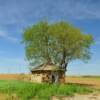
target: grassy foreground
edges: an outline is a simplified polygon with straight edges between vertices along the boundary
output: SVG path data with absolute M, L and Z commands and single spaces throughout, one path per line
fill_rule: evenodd
M 18 81 L 8 80 L 10 81 L 6 80 L 0 80 L 0 93 L 5 93 L 9 95 L 16 94 L 19 99 L 17 100 L 51 100 L 49 99 L 53 96 L 60 96 L 58 97 L 67 96 L 73 96 L 75 92 L 76 93 L 80 93 L 81 94 L 93 92 L 94 91 L 90 88 L 85 86 L 82 86 L 74 84 L 58 85 L 52 84 L 54 85 L 46 84 L 39 84 L 26 82 Z

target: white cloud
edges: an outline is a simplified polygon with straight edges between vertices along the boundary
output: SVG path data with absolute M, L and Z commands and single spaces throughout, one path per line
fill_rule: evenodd
M 31 0 L 27 1 L 23 0 L 19 1 L 16 0 L 16 3 L 14 0 L 10 0 L 9 2 L 4 3 L 4 5 L 0 5 L 0 7 L 3 9 L 0 9 L 0 23 L 4 25 L 15 24 L 19 26 L 24 26 L 25 24 L 29 24 L 29 23 L 40 19 L 44 17 L 44 16 L 51 20 L 59 18 L 63 18 L 68 19 L 68 18 L 79 19 L 100 19 L 100 0 L 93 2 L 94 0 L 63 0 L 43 0 L 43 2 L 40 2 L 40 0 Z
M 63 16 L 64 15 L 65 15 L 71 18 L 76 19 L 100 19 L 100 12 L 99 14 L 100 10 L 100 6 L 99 8 L 100 2 L 98 1 L 97 3 L 97 0 L 94 4 L 93 0 L 89 0 L 91 1 L 87 0 L 88 1 L 81 0 L 65 0 L 67 1 L 63 4 L 64 5 L 59 8 L 63 10 L 61 10 Z
M 17 38 L 10 36 L 9 36 L 7 32 L 0 30 L 0 38 L 3 38 L 12 42 L 17 42 L 19 40 Z

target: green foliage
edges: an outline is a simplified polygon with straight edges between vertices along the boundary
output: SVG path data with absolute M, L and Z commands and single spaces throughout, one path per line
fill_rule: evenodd
M 87 61 L 89 58 L 90 60 L 91 51 L 90 53 L 90 48 L 93 43 L 93 38 L 91 34 L 84 34 L 77 28 L 65 22 L 60 22 L 49 24 L 50 23 L 43 21 L 45 22 L 40 22 L 28 28 L 24 31 L 23 37 L 23 41 L 25 45 L 26 52 L 26 56 L 28 60 L 29 60 L 31 64 L 35 64 L 34 62 L 38 63 L 37 61 L 45 63 L 51 62 L 55 64 L 59 64 L 59 66 L 67 65 L 70 61 L 77 59 L 82 59 L 80 60 Z
M 49 42 L 49 36 L 48 32 L 49 26 L 47 22 L 41 22 L 37 24 L 32 26 L 32 27 L 27 28 L 24 32 L 23 37 L 23 41 L 25 44 L 26 52 L 26 56 L 27 58 L 30 62 L 30 64 L 37 64 L 43 62 L 48 63 L 46 62 L 50 61 L 49 52 L 50 54 L 49 47 L 50 49 Z
M 56 58 L 54 59 L 58 58 L 56 57 L 60 55 L 62 56 L 59 56 L 63 58 L 60 58 L 58 62 L 61 62 L 61 60 L 65 60 L 65 62 L 68 62 L 76 59 L 87 60 L 90 58 L 90 48 L 93 43 L 93 40 L 92 35 L 88 34 L 83 34 L 78 28 L 74 27 L 71 25 L 65 22 L 57 22 L 59 23 L 55 23 L 50 26 L 50 33 L 52 34 L 52 38 L 55 40 L 53 44 L 53 46 L 57 56 L 55 56 Z
M 81 94 L 94 92 L 92 91 L 94 90 L 85 86 L 82 86 L 74 84 L 58 85 L 52 84 L 54 85 L 48 84 L 40 84 L 25 82 L 18 81 L 14 81 L 0 80 L 0 92 L 10 94 L 8 95 L 16 94 L 20 99 L 17 100 L 32 100 L 30 99 L 34 98 L 34 100 L 51 100 L 50 98 L 53 96 L 63 97 L 64 96 L 73 96 L 75 92 L 76 93 L 80 93 Z

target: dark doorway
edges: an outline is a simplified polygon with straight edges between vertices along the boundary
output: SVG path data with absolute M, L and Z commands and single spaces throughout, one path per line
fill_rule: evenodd
M 59 74 L 57 72 L 53 72 L 51 76 L 51 79 L 52 83 L 58 83 L 59 78 Z
M 56 76 L 52 75 L 52 83 L 55 83 L 55 77 Z

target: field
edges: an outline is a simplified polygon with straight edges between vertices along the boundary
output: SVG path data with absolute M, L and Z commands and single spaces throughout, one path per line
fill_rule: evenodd
M 70 77 L 66 77 L 66 83 L 74 83 L 83 85 L 87 85 L 95 88 L 100 89 L 100 76 L 68 76 Z
M 22 74 L 0 74 L 0 80 L 14 80 L 18 79 L 21 75 Z
M 87 77 L 78 76 L 80 77 L 70 76 L 66 77 L 66 84 L 59 85 L 52 84 L 54 85 L 48 84 L 41 84 L 26 82 L 22 81 L 21 78 L 25 75 L 21 74 L 22 75 L 16 74 L 1 74 L 0 77 L 0 100 L 62 100 L 80 100 L 81 97 L 81 100 L 100 100 L 100 77 L 93 77 L 85 76 Z M 82 99 L 83 98 L 85 99 Z M 90 99 L 87 99 L 88 98 Z
M 83 86 L 82 87 L 78 85 L 74 84 L 57 85 L 53 84 L 55 85 L 47 84 L 39 84 L 26 82 L 10 80 L 11 81 L 7 80 L 9 81 L 5 80 L 1 80 L 0 83 L 0 91 L 1 93 L 5 93 L 9 95 L 10 96 L 12 97 L 9 97 L 10 99 L 17 98 L 21 100 L 29 100 L 33 98 L 33 99 L 38 100 L 47 100 L 51 98 L 53 96 L 62 96 L 60 97 L 69 96 L 73 96 L 75 92 L 76 93 L 81 93 L 79 94 L 89 93 L 93 92 L 93 90 L 87 87 Z
M 80 84 L 83 85 L 81 84 L 86 85 L 92 86 L 96 88 L 100 88 L 100 76 L 66 76 L 66 83 L 71 83 Z M 25 74 L 0 74 L 0 80 L 20 80 L 25 76 L 29 76 L 29 74 L 25 75 L 27 74 L 23 75 Z

